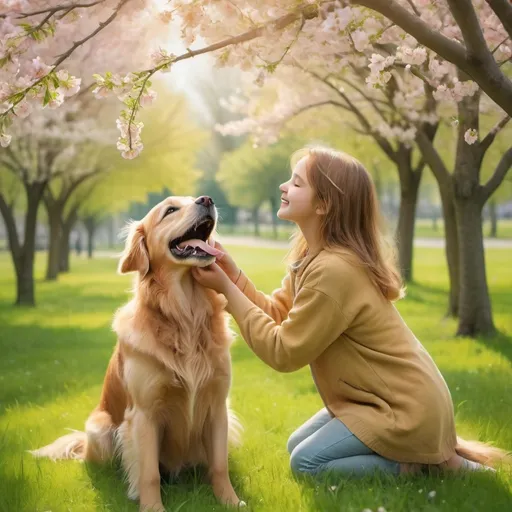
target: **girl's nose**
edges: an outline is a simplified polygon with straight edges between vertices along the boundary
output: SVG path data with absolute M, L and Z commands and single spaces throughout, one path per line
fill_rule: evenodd
M 279 186 L 279 190 L 282 192 L 286 192 L 287 182 L 284 183 Z

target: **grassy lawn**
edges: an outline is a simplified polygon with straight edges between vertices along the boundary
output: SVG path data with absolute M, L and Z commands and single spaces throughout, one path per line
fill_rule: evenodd
M 417 219 L 415 226 L 415 236 L 423 238 L 444 238 L 444 228 L 442 219 L 438 219 L 437 226 L 434 227 L 432 220 L 428 219 Z M 227 235 L 254 236 L 254 229 L 252 225 L 237 226 L 221 225 L 219 233 Z M 512 219 L 500 219 L 498 223 L 497 234 L 497 239 L 512 239 Z M 287 241 L 294 228 L 286 224 L 280 224 L 278 227 L 277 239 Z M 272 226 L 264 224 L 260 226 L 260 237 L 265 238 L 274 239 Z M 483 225 L 484 236 L 488 238 L 490 230 L 490 223 L 487 219 Z M 392 232 L 394 227 L 390 227 Z
M 72 260 L 73 271 L 55 283 L 43 283 L 44 255 L 37 255 L 37 309 L 13 309 L 14 281 L 10 260 L 4 252 L 0 259 L 0 512 L 135 511 L 138 507 L 125 497 L 126 487 L 116 465 L 100 468 L 69 461 L 56 463 L 34 460 L 24 451 L 42 445 L 65 433 L 65 428 L 81 429 L 89 412 L 98 401 L 103 375 L 115 341 L 110 325 L 113 311 L 127 299 L 131 278 L 115 275 L 116 260 Z M 232 405 L 245 425 L 244 445 L 231 451 L 231 477 L 240 497 L 248 503 L 248 510 L 273 512 L 290 511 L 358 511 L 383 507 L 388 511 L 512 511 L 512 472 L 502 468 L 496 476 L 485 474 L 451 477 L 388 478 L 376 476 L 364 480 L 296 481 L 289 471 L 286 441 L 291 432 L 322 406 L 307 369 L 281 375 L 266 367 L 238 340 L 233 348 L 234 374 Z M 446 272 L 441 249 L 423 249 L 415 251 L 417 283 L 409 286 L 408 297 L 397 305 L 407 322 L 433 356 L 452 390 L 459 434 L 463 437 L 490 441 L 512 451 L 512 269 L 508 250 L 487 251 L 488 275 L 497 326 L 503 334 L 490 341 L 454 338 L 455 323 L 443 318 L 446 301 Z M 200 475 L 186 475 L 179 483 L 162 487 L 167 511 L 195 512 L 225 509 L 216 503 L 209 487 L 201 483 Z M 235 258 L 262 290 L 271 291 L 283 275 L 282 250 L 231 248 Z M 435 498 L 428 499 L 429 491 L 436 491 Z

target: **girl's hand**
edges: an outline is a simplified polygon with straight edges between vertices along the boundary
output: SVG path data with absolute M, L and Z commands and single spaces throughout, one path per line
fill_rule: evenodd
M 232 284 L 230 279 L 217 263 L 214 263 L 206 267 L 194 267 L 191 271 L 193 276 L 199 284 L 212 289 L 219 293 L 225 294 L 231 284 Z
M 226 250 L 219 242 L 215 241 L 215 248 L 223 252 L 224 254 L 221 259 L 217 260 L 217 264 L 226 274 L 234 284 L 238 278 L 240 274 L 240 270 L 233 259 Z

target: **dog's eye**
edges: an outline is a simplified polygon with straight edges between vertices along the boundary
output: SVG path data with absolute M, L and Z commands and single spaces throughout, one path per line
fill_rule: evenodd
M 166 217 L 168 215 L 173 213 L 179 209 L 175 207 L 169 207 L 165 212 L 164 217 Z

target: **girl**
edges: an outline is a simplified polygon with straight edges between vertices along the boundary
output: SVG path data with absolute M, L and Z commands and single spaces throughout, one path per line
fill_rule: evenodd
M 442 469 L 490 469 L 483 465 L 503 456 L 500 450 L 458 439 L 455 430 L 453 404 L 446 383 L 432 359 L 401 318 L 393 303 L 403 296 L 400 278 L 392 260 L 386 253 L 378 224 L 378 205 L 372 180 L 362 164 L 346 154 L 318 147 L 301 151 L 292 156 L 292 178 L 280 187 L 282 194 L 278 217 L 294 222 L 299 228 L 291 253 L 293 262 L 280 288 L 269 297 L 258 291 L 228 255 L 207 268 L 193 268 L 193 275 L 199 283 L 225 295 L 228 302 L 227 309 L 239 325 L 243 338 L 258 357 L 279 372 L 291 372 L 308 365 L 325 407 L 292 434 L 288 442 L 292 471 L 317 475 L 326 471 L 362 475 L 378 469 L 395 474 L 416 472 L 434 465 Z

